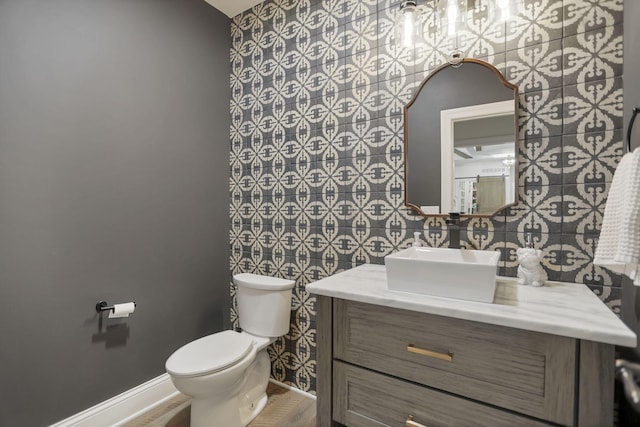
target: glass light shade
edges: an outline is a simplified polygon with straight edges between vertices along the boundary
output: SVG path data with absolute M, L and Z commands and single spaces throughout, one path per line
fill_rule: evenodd
M 460 32 L 466 28 L 467 14 L 468 11 L 467 0 L 438 0 L 437 6 L 438 18 L 438 25 L 440 34 L 444 37 L 452 39 L 457 43 L 457 38 Z
M 420 38 L 420 18 L 416 2 L 413 0 L 406 0 L 401 3 L 400 9 L 397 13 L 396 18 L 396 29 L 395 34 L 396 44 L 401 47 L 413 47 Z
M 516 16 L 523 13 L 523 0 L 494 0 L 493 6 L 495 19 L 502 22 L 506 22 L 512 19 Z

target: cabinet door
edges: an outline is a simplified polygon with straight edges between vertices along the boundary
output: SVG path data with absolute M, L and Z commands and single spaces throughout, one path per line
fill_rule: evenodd
M 410 416 L 415 424 L 431 427 L 462 427 L 467 426 L 508 427 L 545 426 L 543 422 L 498 409 L 401 380 L 336 361 L 334 365 L 334 420 L 350 427 L 389 426 L 406 426 Z
M 348 362 L 414 382 L 538 418 L 566 425 L 574 424 L 574 414 L 576 366 L 576 343 L 574 339 L 474 322 L 336 299 L 334 310 L 334 357 Z

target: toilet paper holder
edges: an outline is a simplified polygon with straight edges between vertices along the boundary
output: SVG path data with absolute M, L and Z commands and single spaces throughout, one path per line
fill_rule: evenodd
M 105 301 L 100 301 L 96 304 L 95 309 L 96 307 L 96 312 L 100 313 L 106 311 L 112 311 L 114 310 L 114 306 L 109 306 L 107 302 Z M 137 305 L 134 301 L 134 306 L 137 307 Z

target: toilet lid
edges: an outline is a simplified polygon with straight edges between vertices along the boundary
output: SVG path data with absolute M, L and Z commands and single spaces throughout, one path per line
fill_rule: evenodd
M 253 341 L 250 336 L 230 330 L 227 330 L 198 339 L 185 345 L 173 353 L 166 362 L 166 369 L 168 373 L 178 376 L 197 376 L 215 372 L 234 365 L 244 358 L 251 350 Z

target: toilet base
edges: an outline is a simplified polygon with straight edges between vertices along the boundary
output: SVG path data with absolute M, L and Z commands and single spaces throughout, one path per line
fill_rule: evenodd
M 240 413 L 238 408 L 236 399 L 227 399 L 223 401 L 219 399 L 209 399 L 193 398 L 191 404 L 191 416 L 190 427 L 244 427 L 240 417 Z
M 262 410 L 266 404 L 267 400 L 266 391 L 269 379 L 271 365 L 267 351 L 264 349 L 259 351 L 254 362 L 247 373 L 247 380 L 243 389 L 238 396 L 238 404 L 242 422 L 245 426 L 255 418 Z
M 245 426 L 255 419 L 259 413 L 263 410 L 266 405 L 268 398 L 265 392 L 262 396 L 254 400 L 253 404 L 245 407 L 240 407 L 240 414 L 242 425 Z

